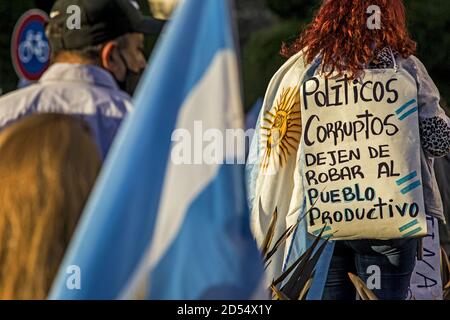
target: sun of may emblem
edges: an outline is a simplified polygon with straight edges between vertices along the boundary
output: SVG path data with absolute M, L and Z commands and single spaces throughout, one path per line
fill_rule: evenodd
M 281 94 L 278 98 L 275 107 L 265 113 L 261 130 L 262 137 L 261 141 L 263 145 L 264 151 L 261 165 L 265 169 L 272 163 L 281 167 L 286 163 L 288 158 L 292 152 L 296 151 L 298 147 L 301 135 L 301 125 L 300 98 L 299 87 L 284 88 Z

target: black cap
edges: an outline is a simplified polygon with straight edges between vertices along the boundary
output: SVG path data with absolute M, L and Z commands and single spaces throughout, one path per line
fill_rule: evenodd
M 49 25 L 55 24 L 63 27 L 63 33 L 55 39 L 50 35 L 49 40 L 52 45 L 67 50 L 75 50 L 83 48 L 87 46 L 97 45 L 116 38 L 128 33 L 133 33 L 156 34 L 160 33 L 165 21 L 143 16 L 140 11 L 137 2 L 133 0 L 57 0 L 51 11 Z M 80 17 L 80 29 L 75 28 L 73 24 L 78 13 Z

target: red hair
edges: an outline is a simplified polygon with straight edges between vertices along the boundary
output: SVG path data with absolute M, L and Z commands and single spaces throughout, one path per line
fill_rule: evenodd
M 289 57 L 304 49 L 305 60 L 310 64 L 316 56 L 320 55 L 322 59 L 322 72 L 329 75 L 336 70 L 339 74 L 349 72 L 352 79 L 359 76 L 364 68 L 373 60 L 375 49 L 381 49 L 388 46 L 406 59 L 416 51 L 416 44 L 410 37 L 407 29 L 406 22 L 405 8 L 402 0 L 324 0 L 321 7 L 311 23 L 291 46 L 283 45 L 281 52 L 283 56 Z M 367 12 L 368 6 L 377 5 L 381 10 L 381 29 L 370 30 L 366 24 L 370 16 Z

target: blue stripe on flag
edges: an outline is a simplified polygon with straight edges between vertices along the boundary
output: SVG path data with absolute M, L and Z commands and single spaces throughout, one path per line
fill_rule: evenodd
M 402 232 L 417 224 L 418 224 L 418 220 L 416 219 L 412 220 L 414 221 L 408 222 L 408 223 L 404 225 L 399 228 L 399 231 Z
M 414 113 L 418 111 L 418 107 L 415 107 L 409 110 L 409 111 L 405 113 L 401 116 L 399 118 L 400 121 L 402 121 Z
M 402 184 L 403 184 L 408 181 L 416 177 L 417 176 L 417 172 L 415 171 L 413 172 L 412 172 L 406 176 L 396 181 L 396 184 L 400 186 Z
M 402 112 L 408 107 L 417 101 L 415 100 L 417 99 L 413 99 L 409 101 L 395 111 L 398 116 L 401 112 Z
M 254 290 L 248 283 L 257 284 L 263 269 L 258 270 L 258 263 L 261 259 L 259 251 L 255 250 L 256 244 L 245 239 L 253 239 L 250 230 L 248 208 L 244 201 L 230 201 L 230 199 L 241 199 L 245 193 L 244 184 L 243 166 L 235 165 L 223 165 L 214 179 L 191 204 L 187 211 L 184 222 L 175 239 L 150 276 L 150 299 L 185 299 L 189 300 L 206 299 L 248 299 Z M 228 194 L 224 194 L 223 190 L 230 190 Z
M 402 238 L 406 238 L 411 236 L 421 231 L 423 229 L 420 227 L 417 228 L 403 235 L 402 234 Z
M 140 84 L 135 101 L 136 109 L 124 122 L 109 154 L 57 276 L 50 295 L 51 299 L 113 299 L 118 297 L 121 291 L 139 262 L 152 236 L 171 144 L 171 135 L 175 127 L 179 109 L 192 90 L 205 73 L 213 59 L 220 50 L 233 48 L 234 44 L 231 30 L 223 1 L 209 0 L 186 0 L 178 9 L 156 49 L 153 59 Z M 79 265 L 82 275 L 82 290 L 69 290 L 66 286 L 66 268 L 71 265 Z
M 421 185 L 421 182 L 420 181 L 416 181 L 414 182 L 401 190 L 401 193 L 404 194 L 405 194 L 415 189 Z
M 332 229 L 331 226 L 327 226 L 324 228 L 322 228 L 314 231 L 312 233 L 317 236 L 322 230 L 323 229 L 325 233 L 327 231 L 328 231 Z

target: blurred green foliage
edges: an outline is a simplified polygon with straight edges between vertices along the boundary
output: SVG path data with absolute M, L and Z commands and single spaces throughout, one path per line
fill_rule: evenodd
M 281 43 L 283 41 L 293 40 L 298 36 L 302 23 L 298 20 L 287 20 L 278 24 L 260 30 L 253 35 L 243 49 L 243 65 L 244 87 L 244 104 L 247 112 L 258 98 L 263 96 L 267 87 L 268 83 L 274 74 L 284 62 L 286 60 L 280 55 Z
M 413 38 L 418 44 L 418 48 L 417 55 L 427 68 L 430 74 L 440 91 L 442 99 L 442 103 L 448 108 L 448 104 L 450 101 L 450 83 L 449 79 L 450 73 L 450 59 L 449 55 L 450 49 L 450 1 L 446 0 L 406 0 L 405 2 L 407 9 L 409 29 Z
M 315 0 L 265 0 L 267 7 L 275 13 L 281 17 L 286 18 L 293 18 L 302 19 L 311 17 L 314 9 L 320 6 L 319 1 Z
M 266 0 L 267 6 L 279 16 L 281 22 L 265 28 L 255 33 L 249 40 L 243 49 L 245 107 L 247 111 L 258 98 L 263 96 L 271 77 L 284 61 L 279 54 L 282 42 L 289 42 L 298 35 L 304 26 L 311 21 L 313 12 L 320 6 L 321 0 Z M 404 0 L 407 8 L 408 22 L 411 35 L 418 43 L 418 50 L 416 55 L 422 60 L 439 89 L 442 97 L 442 104 L 447 105 L 446 101 L 450 101 L 450 84 L 449 80 L 450 70 L 449 58 L 450 44 L 450 0 Z

